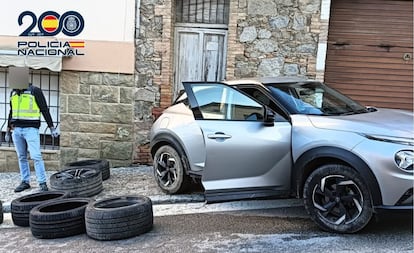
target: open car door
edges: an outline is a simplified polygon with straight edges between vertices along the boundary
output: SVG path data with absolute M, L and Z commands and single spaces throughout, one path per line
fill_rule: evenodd
M 202 183 L 205 189 L 206 200 L 210 202 L 237 199 L 284 195 L 289 193 L 292 162 L 291 149 L 291 124 L 286 120 L 276 121 L 266 113 L 267 108 L 252 98 L 227 84 L 202 82 L 195 83 L 185 82 L 184 84 L 195 119 L 203 134 L 205 145 L 206 155 L 202 178 Z

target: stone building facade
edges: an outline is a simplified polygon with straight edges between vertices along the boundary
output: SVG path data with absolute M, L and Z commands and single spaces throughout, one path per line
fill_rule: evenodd
M 226 79 L 243 78 L 261 76 L 298 75 L 323 80 L 323 69 L 317 69 L 318 48 L 327 41 L 328 27 L 328 19 L 321 17 L 321 0 L 230 0 L 230 17 L 228 27 Z M 134 162 L 148 163 L 151 159 L 148 155 L 148 130 L 152 120 L 148 112 L 151 111 L 156 114 L 169 105 L 173 99 L 173 77 L 175 1 L 167 0 L 141 0 L 140 26 L 136 33 L 137 38 L 136 47 L 136 82 L 138 91 L 135 102 L 137 106 L 143 113 L 136 113 L 135 118 L 136 149 L 134 153 Z
M 133 76 L 129 75 L 102 73 L 80 72 L 63 72 L 60 77 L 62 83 L 61 88 L 60 105 L 61 129 L 60 144 L 60 160 L 62 164 L 81 159 L 91 159 L 102 158 L 110 160 L 113 166 L 126 165 L 130 163 L 133 147 L 135 142 L 134 137 L 133 118 L 134 112 L 134 94 L 135 90 Z
M 59 150 L 44 152 L 47 169 L 59 169 L 64 163 L 76 160 L 100 158 L 110 160 L 112 166 L 124 166 L 133 163 L 150 164 L 151 160 L 149 153 L 149 131 L 155 115 L 159 113 L 173 101 L 175 0 L 138 0 L 136 10 L 138 19 L 135 34 L 135 75 L 94 72 L 61 71 L 60 76 L 60 122 L 61 136 Z M 322 18 L 321 12 L 322 0 L 230 0 L 227 36 L 226 79 L 230 79 L 262 76 L 299 75 L 323 80 L 323 69 L 317 69 L 318 50 L 327 40 L 328 20 Z M 3 148 L 0 156 L 1 170 L 9 170 L 17 165 L 13 149 L 3 152 Z

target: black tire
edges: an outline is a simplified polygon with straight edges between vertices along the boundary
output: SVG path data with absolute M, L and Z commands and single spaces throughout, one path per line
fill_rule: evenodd
M 77 167 L 91 167 L 100 170 L 102 173 L 102 180 L 106 180 L 109 179 L 110 175 L 110 165 L 108 160 L 102 159 L 90 159 L 88 160 L 83 160 L 69 163 L 65 164 L 63 169 L 67 169 Z
M 185 155 L 181 155 L 178 151 L 169 145 L 165 145 L 160 147 L 156 152 L 154 156 L 153 166 L 154 170 L 154 176 L 157 183 L 161 190 L 169 194 L 174 194 L 181 193 L 187 190 L 190 184 L 190 178 L 186 173 L 184 169 L 184 163 L 186 163 L 187 159 Z
M 75 167 L 60 171 L 51 175 L 50 180 L 50 185 L 53 190 L 65 191 L 69 192 L 71 197 L 89 197 L 99 194 L 103 189 L 101 171 L 93 168 L 87 167 Z
M 314 171 L 307 179 L 304 186 L 304 204 L 307 211 L 313 221 L 321 228 L 326 231 L 341 233 L 353 233 L 362 229 L 368 224 L 371 219 L 373 214 L 372 199 L 367 186 L 361 176 L 353 169 L 344 165 L 332 164 L 322 166 Z
M 46 239 L 61 238 L 85 233 L 86 230 L 85 225 L 85 210 L 87 205 L 93 201 L 87 198 L 69 198 L 67 199 L 61 199 L 49 201 L 34 207 L 30 212 L 29 220 L 31 232 L 34 237 L 42 239 Z
M 62 191 L 48 191 L 46 192 L 42 192 L 26 195 L 13 200 L 12 199 L 11 206 L 11 214 L 13 223 L 18 226 L 27 227 L 29 226 L 29 215 L 31 209 L 38 205 L 52 200 L 65 198 L 69 197 L 69 193 Z
M 152 202 L 148 197 L 142 196 L 125 196 L 123 197 L 116 197 L 90 203 L 85 210 L 85 222 L 87 235 L 92 238 L 98 240 L 116 240 L 130 238 L 147 232 L 151 230 L 153 226 L 153 217 Z
M 0 224 L 2 224 L 4 219 L 3 210 L 2 200 L 1 202 L 0 200 Z

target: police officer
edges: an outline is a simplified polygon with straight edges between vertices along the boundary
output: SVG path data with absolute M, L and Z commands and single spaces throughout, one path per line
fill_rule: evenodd
M 41 124 L 41 114 L 46 121 L 49 128 L 50 128 L 53 139 L 59 135 L 53 125 L 52 119 L 45 98 L 41 89 L 29 84 L 29 68 L 9 67 L 9 86 L 13 89 L 10 98 L 10 110 L 8 120 L 8 129 L 5 140 L 8 142 L 10 138 L 10 133 L 12 130 L 12 137 L 15 148 L 17 154 L 20 171 L 21 180 L 21 184 L 15 188 L 14 192 L 20 192 L 30 188 L 30 168 L 27 156 L 27 150 L 29 151 L 31 159 L 34 161 L 34 166 L 39 187 L 41 191 L 48 191 L 44 162 L 42 158 L 40 147 L 40 139 L 39 128 Z

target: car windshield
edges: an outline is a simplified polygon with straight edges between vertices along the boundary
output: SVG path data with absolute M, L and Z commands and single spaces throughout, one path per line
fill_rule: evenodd
M 369 112 L 364 106 L 363 106 L 333 89 L 319 82 L 308 82 L 304 83 L 278 84 L 267 84 L 267 85 L 275 99 L 285 106 L 292 114 L 323 115 L 346 115 Z

